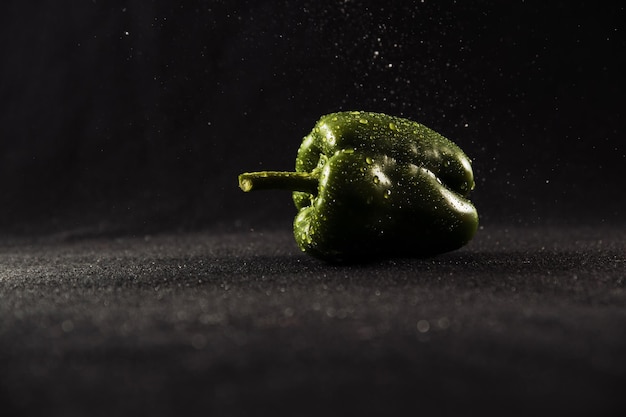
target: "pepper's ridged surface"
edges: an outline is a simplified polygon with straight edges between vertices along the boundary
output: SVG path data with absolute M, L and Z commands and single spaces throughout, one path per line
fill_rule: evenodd
M 292 186 L 294 202 L 299 211 L 294 222 L 294 235 L 299 248 L 313 256 L 332 261 L 351 261 L 383 256 L 427 256 L 457 249 L 467 243 L 475 234 L 478 224 L 477 210 L 467 198 L 474 185 L 473 173 L 469 159 L 458 146 L 434 131 L 416 122 L 379 113 L 359 112 L 344 112 L 326 115 L 319 120 L 310 134 L 304 138 L 296 159 L 296 175 L 303 176 L 309 181 L 308 186 Z M 254 173 L 240 175 L 240 183 L 254 177 Z M 310 179 L 318 180 L 316 192 L 310 188 Z M 255 173 L 259 177 L 268 177 L 263 173 Z

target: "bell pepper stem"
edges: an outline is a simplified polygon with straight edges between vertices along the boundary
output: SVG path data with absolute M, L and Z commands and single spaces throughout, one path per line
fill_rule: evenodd
M 279 189 L 283 190 L 307 192 L 313 194 L 317 194 L 319 181 L 318 177 L 310 173 L 300 172 L 265 171 L 258 172 L 244 173 L 239 176 L 239 187 L 246 192 L 257 190 Z

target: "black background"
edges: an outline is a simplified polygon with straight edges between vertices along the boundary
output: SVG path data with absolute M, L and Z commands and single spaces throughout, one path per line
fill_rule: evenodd
M 190 1 L 111 1 L 8 3 L 2 9 L 0 149 L 1 225 L 6 233 L 28 233 L 64 229 L 129 231 L 140 229 L 227 227 L 259 227 L 276 223 L 288 227 L 294 213 L 288 194 L 242 195 L 236 185 L 239 172 L 264 169 L 291 169 L 301 138 L 308 133 L 320 115 L 335 111 L 356 109 L 385 112 L 418 120 L 458 143 L 473 160 L 477 186 L 473 196 L 483 222 L 520 224 L 558 222 L 579 223 L 587 219 L 610 221 L 621 216 L 626 152 L 624 148 L 623 57 L 625 43 L 622 6 L 617 3 L 563 2 L 316 1 L 305 2 Z

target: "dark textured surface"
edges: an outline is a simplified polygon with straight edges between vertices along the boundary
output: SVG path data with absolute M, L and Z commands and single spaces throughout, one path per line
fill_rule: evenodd
M 459 415 L 498 410 L 504 414 L 607 415 L 624 409 L 623 388 L 626 378 L 626 230 L 617 226 L 509 228 L 495 225 L 482 228 L 474 241 L 464 249 L 435 258 L 420 260 L 397 259 L 367 265 L 331 266 L 298 253 L 289 232 L 186 233 L 135 237 L 71 238 L 69 234 L 35 239 L 4 239 L 0 248 L 0 329 L 1 399 L 9 415 L 257 415 L 263 411 L 287 415 L 339 415 L 379 413 L 388 415 L 407 410 Z

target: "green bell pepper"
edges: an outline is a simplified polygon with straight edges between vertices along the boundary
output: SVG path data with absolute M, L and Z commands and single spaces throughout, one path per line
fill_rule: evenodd
M 299 211 L 294 221 L 294 236 L 300 250 L 327 261 L 357 261 L 375 257 L 430 256 L 457 249 L 469 242 L 477 230 L 478 218 L 476 207 L 466 198 L 475 185 L 470 160 L 459 147 L 436 132 L 416 122 L 383 114 L 357 111 L 330 114 L 321 117 L 310 134 L 304 138 L 297 154 L 295 172 L 277 172 L 271 171 L 247 173 L 239 175 L 239 186 L 244 191 L 267 189 L 285 189 L 293 191 L 293 201 Z

